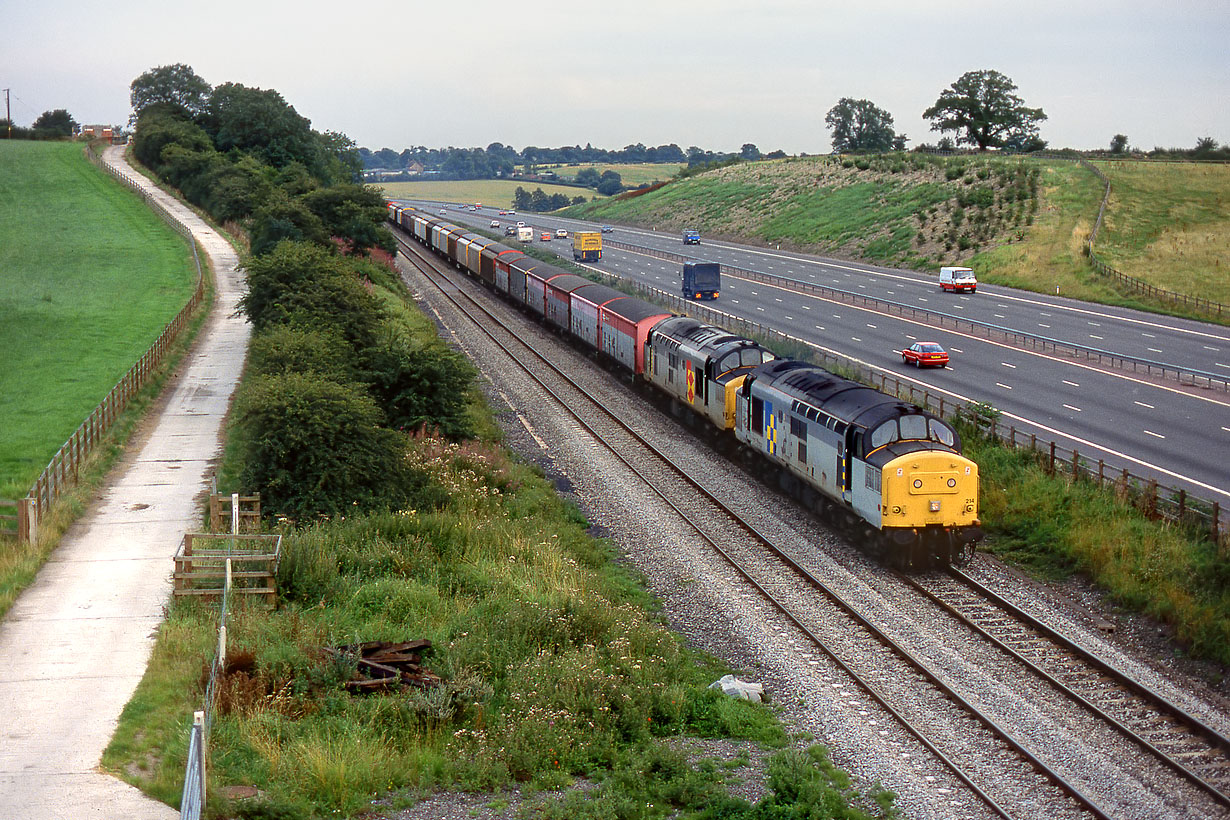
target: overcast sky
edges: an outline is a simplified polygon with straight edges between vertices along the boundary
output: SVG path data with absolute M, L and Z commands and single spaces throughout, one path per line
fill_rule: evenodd
M 865 98 L 890 112 L 911 146 L 940 139 L 920 115 L 963 72 L 992 68 L 1012 78 L 1026 104 L 1046 111 L 1040 134 L 1054 147 L 1105 148 L 1115 133 L 1127 134 L 1133 147 L 1192 147 L 1203 135 L 1230 143 L 1230 4 L 1225 0 L 1036 0 L 1032 2 L 881 0 L 747 0 L 608 0 L 602 3 L 552 0 L 465 0 L 436 4 L 415 0 L 331 3 L 216 0 L 206 3 L 169 3 L 164 0 L 0 0 L 0 89 L 10 89 L 12 119 L 26 127 L 43 111 L 64 108 L 80 123 L 126 123 L 131 80 L 152 67 L 185 62 L 212 86 L 228 82 L 276 90 L 320 131 L 340 131 L 365 148 L 443 147 L 592 145 L 612 149 L 638 142 L 736 152 L 747 141 L 767 151 L 821 153 L 831 148 L 823 116 L 842 97 Z

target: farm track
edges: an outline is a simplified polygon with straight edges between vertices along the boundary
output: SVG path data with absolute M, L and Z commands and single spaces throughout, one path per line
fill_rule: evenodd
M 775 607 L 805 641 L 836 663 L 854 686 L 880 705 L 899 725 L 907 727 L 925 748 L 928 766 L 947 769 L 964 782 L 994 814 L 1004 817 L 1110 817 L 1097 804 L 1012 737 L 1012 732 L 975 707 L 941 680 L 921 661 L 893 641 L 764 536 L 737 513 L 693 483 L 663 455 L 603 409 L 601 400 L 575 386 L 558 370 L 544 371 L 544 363 L 524 361 L 526 354 L 510 349 L 533 349 L 505 327 L 492 327 L 500 322 L 482 307 L 486 319 L 470 318 L 492 338 L 508 335 L 508 341 L 496 341 L 520 367 L 542 372 L 535 376 L 561 406 L 582 404 L 584 410 L 567 408 L 593 435 L 628 465 Z M 435 265 L 414 263 L 461 310 L 460 300 L 474 301 L 464 292 L 478 286 L 461 276 L 461 284 L 443 279 Z M 833 683 L 836 694 L 849 698 L 848 684 Z M 821 604 L 817 588 L 838 608 Z M 875 708 L 868 703 L 865 715 L 871 717 Z

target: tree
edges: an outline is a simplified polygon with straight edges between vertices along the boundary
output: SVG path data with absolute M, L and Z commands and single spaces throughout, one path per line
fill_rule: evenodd
M 842 98 L 826 115 L 825 122 L 832 132 L 832 150 L 839 152 L 859 151 L 872 152 L 886 152 L 894 149 L 894 143 L 897 139 L 892 114 L 865 99 Z
M 747 161 L 755 161 L 761 159 L 761 153 L 756 145 L 751 143 L 745 143 L 741 148 L 740 157 Z
M 1127 136 L 1122 134 L 1115 134 L 1110 143 L 1110 152 L 1114 154 L 1119 154 L 1123 153 L 1127 150 L 1129 140 Z
M 32 126 L 36 137 L 42 138 L 65 137 L 71 137 L 78 130 L 78 124 L 66 110 L 62 109 L 51 111 L 46 111 L 35 120 Z
M 1218 141 L 1211 137 L 1206 136 L 1198 139 L 1196 146 L 1193 152 L 1193 156 L 1197 158 L 1207 158 L 1214 154 L 1218 148 Z M 37 130 L 37 122 L 35 126 Z
M 993 70 L 966 72 L 939 96 L 935 104 L 923 111 L 923 118 L 932 121 L 931 130 L 943 132 L 957 131 L 957 144 L 976 145 L 979 150 L 1011 144 L 1017 146 L 1038 143 L 1038 124 L 1048 118 L 1041 108 L 1026 108 L 1022 99 L 1014 93 L 1017 87 L 1008 77 Z
M 218 151 L 225 153 L 233 149 L 247 152 L 275 168 L 283 167 L 293 161 L 301 162 L 318 176 L 324 173 L 324 148 L 310 127 L 310 121 L 298 114 L 277 91 L 246 87 L 240 84 L 227 83 L 214 88 L 201 122 L 213 140 Z
M 133 111 L 130 122 L 135 122 L 148 107 L 158 104 L 165 105 L 186 118 L 194 118 L 203 112 L 211 90 L 210 85 L 196 74 L 190 66 L 180 63 L 149 69 L 130 84 L 130 99 Z
M 623 187 L 621 175 L 613 171 L 609 170 L 602 173 L 600 180 L 596 188 L 597 192 L 604 195 L 611 196 L 618 193 L 623 190 Z

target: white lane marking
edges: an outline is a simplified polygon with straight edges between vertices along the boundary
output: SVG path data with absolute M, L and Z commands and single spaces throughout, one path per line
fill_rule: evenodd
M 866 323 L 866 327 L 873 329 L 876 329 L 876 325 L 875 325 L 868 323 L 867 325 Z
M 794 318 L 791 316 L 786 316 L 787 321 L 794 321 Z
M 1082 412 L 1081 408 L 1077 407 L 1067 404 L 1062 404 L 1063 407 L 1072 410 L 1076 412 Z
M 1159 353 L 1163 352 L 1161 349 L 1153 348 L 1149 347 L 1151 348 L 1146 348 L 1150 351 Z
M 861 343 L 861 339 L 857 337 L 851 337 L 852 341 L 856 342 Z
M 1063 383 L 1073 387 L 1078 387 L 1081 386 L 1077 383 L 1067 380 L 1063 380 Z
M 1090 338 L 1101 340 L 1104 338 L 1104 337 L 1093 334 L 1089 334 Z
M 1206 345 L 1203 345 L 1204 349 L 1216 352 L 1220 351 L 1219 350 L 1219 348 L 1214 347 Z
M 1005 362 L 1001 362 L 1001 365 L 1012 369 L 1016 369 L 1017 367 L 1016 365 Z
M 1153 405 L 1138 401 L 1134 401 L 1135 404 L 1149 409 L 1156 409 L 1154 405 Z
M 1002 383 L 996 382 L 995 385 L 1008 390 L 1014 389 L 1012 387 Z
M 1143 331 L 1141 335 L 1147 338 L 1156 338 L 1156 334 L 1145 333 Z
M 1006 318 L 1007 317 L 1003 314 L 993 314 L 994 317 L 1004 319 L 1002 318 Z
M 1161 439 L 1165 439 L 1166 436 L 1151 431 L 1146 429 L 1142 431 L 1151 436 Z
M 908 339 L 916 341 L 918 337 L 908 334 L 906 334 L 907 339 Z
M 1044 328 L 1048 328 L 1052 327 L 1048 324 L 1038 323 L 1038 326 Z
M 802 309 L 809 310 L 812 308 L 810 306 L 804 305 Z
M 1089 321 L 1088 323 L 1090 326 L 1099 327 L 1101 326 L 1101 323 Z
M 963 349 L 953 347 L 949 349 L 955 353 L 964 353 Z
M 1230 432 L 1230 427 L 1223 426 L 1221 429 L 1224 430 L 1222 431 Z
M 816 325 L 815 328 L 819 330 L 823 331 L 826 329 L 822 326 Z

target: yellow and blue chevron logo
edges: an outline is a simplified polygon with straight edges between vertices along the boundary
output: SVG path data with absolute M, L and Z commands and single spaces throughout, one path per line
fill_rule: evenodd
M 766 428 L 765 433 L 766 449 L 769 454 L 776 454 L 777 450 L 777 429 L 776 424 L 777 420 L 771 404 L 766 402 Z

